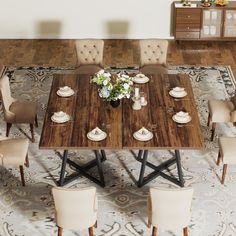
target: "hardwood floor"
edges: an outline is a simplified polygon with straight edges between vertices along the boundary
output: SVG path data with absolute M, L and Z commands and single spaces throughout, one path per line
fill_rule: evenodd
M 26 65 L 75 66 L 77 63 L 76 53 L 75 51 L 74 40 L 0 40 L 0 66 L 5 65 Z M 230 65 L 236 76 L 236 46 L 235 42 L 215 42 L 183 41 L 178 43 L 174 40 L 170 40 L 168 55 L 168 64 L 173 65 L 189 64 L 208 65 Z M 120 66 L 135 65 L 139 65 L 139 59 L 138 40 L 105 40 L 104 63 L 105 66 L 112 65 Z

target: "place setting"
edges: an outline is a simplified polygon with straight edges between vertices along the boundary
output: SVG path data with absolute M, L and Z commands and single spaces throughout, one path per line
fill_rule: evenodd
M 87 134 L 87 138 L 92 141 L 97 141 L 95 142 L 101 141 L 105 139 L 106 139 L 107 135 L 107 133 L 99 128 L 100 127 L 97 127 L 95 128 L 89 132 Z
M 151 140 L 153 137 L 153 133 L 144 127 L 142 127 L 142 128 L 133 133 L 134 140 L 135 139 L 139 141 L 145 141 L 143 142 Z
M 60 124 L 65 123 L 69 121 L 70 121 L 70 116 L 66 113 L 62 111 L 58 111 L 60 112 L 54 112 L 52 116 L 51 115 L 51 120 L 55 123 L 56 123 Z
M 141 84 L 143 84 L 149 82 L 150 79 L 145 75 L 141 73 L 137 74 L 132 78 L 134 79 L 132 79 L 134 83 Z
M 189 123 L 192 119 L 188 112 L 180 111 L 178 112 L 174 115 L 172 117 L 173 121 L 174 121 L 179 124 L 185 124 Z
M 185 88 L 181 87 L 176 87 L 172 88 L 169 92 L 169 95 L 175 98 L 182 98 L 186 96 L 187 96 L 187 91 L 186 93 Z
M 73 93 L 75 93 L 73 89 L 68 86 L 62 86 L 64 87 L 60 87 L 57 92 L 57 95 L 61 97 L 69 97 L 73 95 L 75 94 Z

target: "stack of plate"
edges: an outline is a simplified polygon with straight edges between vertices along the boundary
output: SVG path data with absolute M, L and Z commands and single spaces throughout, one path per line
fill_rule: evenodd
M 51 120 L 56 123 L 64 123 L 70 120 L 70 116 L 66 113 L 62 111 L 58 111 L 60 112 L 56 112 L 52 115 Z
M 178 87 L 177 87 L 173 88 L 173 89 L 169 91 L 169 93 L 172 97 L 179 98 L 185 97 L 187 94 L 187 93 L 184 88 Z
M 139 73 L 141 74 L 137 74 L 137 75 L 133 77 L 133 82 L 135 83 L 144 84 L 142 83 L 147 83 L 149 80 L 149 78 L 143 74 Z
M 68 97 L 73 95 L 74 94 L 74 90 L 72 89 L 68 86 L 63 86 L 65 87 L 60 87 L 58 91 L 57 90 L 57 95 L 63 97 Z
M 91 131 L 87 133 L 87 138 L 93 141 L 100 141 L 104 140 L 107 136 L 106 132 L 103 131 L 97 127 Z
M 153 137 L 153 133 L 147 130 L 146 128 L 142 127 L 141 129 L 133 133 L 133 136 L 136 140 L 141 141 L 148 141 L 152 139 Z
M 175 122 L 183 124 L 187 123 L 191 121 L 191 115 L 190 117 L 189 113 L 181 111 L 177 113 L 171 118 L 175 121 Z

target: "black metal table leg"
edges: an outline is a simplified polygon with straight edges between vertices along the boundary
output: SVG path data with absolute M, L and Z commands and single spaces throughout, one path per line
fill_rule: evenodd
M 105 161 L 106 159 L 106 155 L 104 150 L 101 150 L 102 160 Z
M 140 157 L 142 163 L 140 173 L 138 184 L 138 187 L 141 187 L 143 183 L 144 174 L 147 160 L 148 152 L 148 150 L 145 150 L 142 158 Z M 139 155 L 142 155 L 143 151 L 139 151 Z
M 178 174 L 179 178 L 179 182 L 181 187 L 184 187 L 184 181 L 182 169 L 181 165 L 180 154 L 179 150 L 175 150 L 176 161 Z
M 105 187 L 105 183 L 104 178 L 102 166 L 101 157 L 98 151 L 96 149 L 95 151 L 96 159 L 97 163 L 98 171 L 100 179 L 101 186 L 104 187 Z M 104 150 L 102 155 L 106 155 L 105 154 Z
M 62 163 L 60 176 L 59 185 L 59 186 L 63 186 L 65 177 L 65 172 L 67 160 L 68 154 L 68 150 L 64 150 Z

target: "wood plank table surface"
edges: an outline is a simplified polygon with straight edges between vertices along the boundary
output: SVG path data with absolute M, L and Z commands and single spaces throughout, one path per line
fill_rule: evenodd
M 134 84 L 135 87 L 139 87 L 141 91 L 146 94 L 148 105 L 137 111 L 132 109 L 133 99 L 123 99 L 121 105 L 117 108 L 111 107 L 109 103 L 101 99 L 98 95 L 98 87 L 90 82 L 91 75 L 65 74 L 54 75 L 39 146 L 40 149 L 52 149 L 65 150 L 63 158 L 64 167 L 68 162 L 67 158 L 68 150 L 75 149 L 85 149 L 96 150 L 96 155 L 99 167 L 101 168 L 100 162 L 106 160 L 104 149 L 136 149 L 140 150 L 137 160 L 142 162 L 142 169 L 147 163 L 143 163 L 143 159 L 147 158 L 147 150 L 154 149 L 172 149 L 176 150 L 176 157 L 175 161 L 180 158 L 179 149 L 202 149 L 204 145 L 198 114 L 195 103 L 191 82 L 187 75 L 153 74 L 147 75 L 151 80 L 145 84 Z M 154 136 L 150 141 L 144 142 L 138 141 L 133 138 L 133 133 L 143 127 L 153 132 Z M 87 138 L 87 133 L 97 126 L 108 134 L 105 140 L 97 142 L 92 141 Z M 189 113 L 192 119 L 188 124 L 178 124 L 172 120 L 172 116 L 178 111 L 185 111 Z M 62 124 L 57 124 L 50 120 L 53 112 L 63 111 L 70 115 L 70 121 Z M 186 97 L 179 99 L 174 98 L 169 95 L 169 91 L 176 86 L 180 87 L 184 87 L 187 93 Z M 69 86 L 76 92 L 73 96 L 66 98 L 57 96 L 57 90 L 64 86 Z M 160 169 L 153 166 L 154 171 L 157 175 L 161 175 Z M 143 178 L 141 178 L 139 186 L 142 186 Z M 165 167 L 175 163 L 172 161 Z M 60 182 L 63 186 L 63 176 Z M 80 166 L 77 166 L 79 170 L 83 171 Z M 145 158 L 142 158 L 143 150 Z M 101 156 L 98 154 L 101 149 Z M 180 185 L 183 186 L 183 179 Z M 179 173 L 180 178 L 182 173 Z M 179 162 L 179 168 L 181 169 Z

